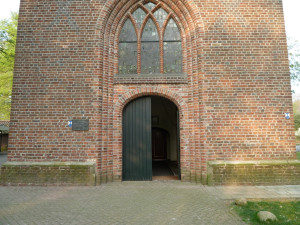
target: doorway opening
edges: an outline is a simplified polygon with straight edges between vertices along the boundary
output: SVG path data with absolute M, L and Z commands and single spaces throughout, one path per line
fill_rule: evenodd
M 147 96 L 136 99 L 131 102 L 124 108 L 123 117 L 123 167 L 122 172 L 123 176 L 123 180 L 176 180 L 180 179 L 180 161 L 179 128 L 178 110 L 176 105 L 168 99 L 157 96 Z
M 176 105 L 172 102 L 165 98 L 157 96 L 153 96 L 151 99 L 152 108 L 151 106 L 152 120 L 152 180 L 173 180 L 179 179 L 179 169 L 178 171 L 179 162 L 178 139 L 179 139 L 177 130 L 178 126 L 177 116 L 178 112 Z

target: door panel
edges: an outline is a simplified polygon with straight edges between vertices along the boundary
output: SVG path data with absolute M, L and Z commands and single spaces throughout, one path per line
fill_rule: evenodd
M 151 132 L 151 97 L 144 97 L 135 100 L 128 104 L 125 108 L 123 114 L 123 180 L 152 180 L 152 155 Z
M 167 158 L 167 141 L 168 133 L 162 129 L 158 128 L 152 128 L 152 159 L 155 160 L 166 160 Z

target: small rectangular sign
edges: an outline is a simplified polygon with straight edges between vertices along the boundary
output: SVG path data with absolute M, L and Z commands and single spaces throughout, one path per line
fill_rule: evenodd
M 72 127 L 72 121 L 68 121 L 68 126 L 71 127 Z
M 285 113 L 285 117 L 287 120 L 290 119 L 290 113 Z
M 87 119 L 84 119 L 80 120 L 72 120 L 72 130 L 75 131 L 85 131 L 89 130 L 89 120 Z

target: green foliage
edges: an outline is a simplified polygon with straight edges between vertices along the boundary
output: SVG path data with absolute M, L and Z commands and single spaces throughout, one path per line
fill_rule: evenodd
M 296 100 L 298 101 L 294 101 L 293 104 L 293 110 L 294 114 L 300 114 L 300 100 Z
M 290 38 L 288 38 L 288 43 L 289 61 L 290 73 L 291 81 L 294 85 L 298 85 L 300 82 L 300 45 L 298 41 Z
M 300 201 L 282 202 L 277 202 L 279 201 L 275 202 L 250 202 L 245 206 L 240 206 L 234 205 L 233 207 L 236 212 L 242 217 L 243 221 L 247 222 L 248 224 L 257 225 L 262 225 L 266 224 L 273 225 L 292 225 L 299 224 L 300 218 Z M 273 213 L 277 217 L 278 221 L 274 222 L 260 222 L 257 217 L 257 213 L 260 211 L 268 211 Z
M 300 160 L 300 152 L 297 152 L 297 159 Z
M 2 73 L 0 73 L 0 120 L 9 120 L 10 116 L 11 101 L 12 89 L 13 77 L 13 73 L 11 70 L 10 72 Z
M 15 50 L 17 33 L 18 15 L 17 13 L 12 13 L 10 19 L 5 19 L 0 21 L 0 120 L 9 120 L 10 118 L 11 97 L 13 77 L 14 64 L 15 54 Z
M 293 106 L 294 120 L 294 125 L 296 132 L 300 127 L 300 100 L 296 100 L 298 101 L 293 102 Z
M 5 19 L 0 21 L 0 72 L 4 73 L 7 72 L 13 71 L 14 66 L 15 50 L 17 33 L 18 15 L 17 13 L 12 13 L 10 19 Z
M 295 130 L 298 130 L 300 127 L 300 114 L 295 114 L 294 117 L 294 124 Z

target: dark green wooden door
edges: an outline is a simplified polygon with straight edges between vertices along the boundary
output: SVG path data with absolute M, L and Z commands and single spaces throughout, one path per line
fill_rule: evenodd
M 152 163 L 151 122 L 151 97 L 144 97 L 135 100 L 129 103 L 125 108 L 123 114 L 123 180 L 152 180 Z

